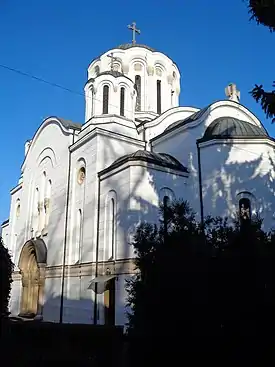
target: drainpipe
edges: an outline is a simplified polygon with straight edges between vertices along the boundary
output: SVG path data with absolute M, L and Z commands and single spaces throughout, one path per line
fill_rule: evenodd
M 69 158 L 68 167 L 67 188 L 66 206 L 65 221 L 65 230 L 64 237 L 63 258 L 62 268 L 61 287 L 60 308 L 60 312 L 59 323 L 63 324 L 63 318 L 64 298 L 65 277 L 66 253 L 67 247 L 67 236 L 68 218 L 69 208 L 70 188 L 71 164 L 71 152 L 69 148 Z M 72 144 L 74 144 L 75 140 L 75 131 L 74 129 L 73 136 L 73 140 Z
M 198 164 L 199 182 L 199 191 L 200 203 L 200 207 L 201 225 L 205 224 L 204 223 L 204 214 L 203 201 L 202 186 L 202 182 L 201 165 L 201 158 L 200 151 L 199 142 L 198 140 L 196 141 L 197 149 Z
M 99 276 L 98 275 L 98 267 L 99 247 L 99 230 L 100 210 L 100 178 L 98 174 L 98 189 L 97 208 L 97 228 L 96 247 L 96 262 L 95 277 Z M 96 326 L 97 322 L 97 315 L 98 311 L 97 298 L 97 292 L 98 284 L 96 281 L 95 285 L 95 289 L 94 308 L 94 323 Z

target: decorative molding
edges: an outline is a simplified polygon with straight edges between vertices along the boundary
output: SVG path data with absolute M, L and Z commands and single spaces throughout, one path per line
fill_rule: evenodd
M 96 127 L 95 128 L 87 133 L 83 137 L 78 140 L 72 145 L 69 148 L 71 152 L 75 151 L 77 149 L 88 141 L 94 138 L 95 136 L 100 135 L 105 136 L 119 140 L 127 142 L 136 146 L 140 146 L 143 147 L 145 146 L 145 142 L 140 140 L 135 139 L 124 135 L 106 130 Z M 110 121 L 110 123 L 112 122 L 114 121 Z
M 103 261 L 98 263 L 98 274 L 104 274 L 107 268 L 109 268 L 112 274 L 120 275 L 125 274 L 133 274 L 137 271 L 134 263 L 134 259 L 120 259 L 122 260 L 110 261 Z M 91 280 L 95 276 L 96 264 L 95 262 L 91 262 L 74 265 L 69 265 L 65 266 L 65 277 L 70 277 L 91 276 Z M 46 266 L 43 270 L 45 278 L 62 278 L 62 266 L 60 265 L 58 266 Z M 22 277 L 20 271 L 15 271 L 12 275 L 13 281 L 21 281 Z
M 148 65 L 147 68 L 147 73 L 149 76 L 153 76 L 154 74 L 154 67 L 150 65 Z

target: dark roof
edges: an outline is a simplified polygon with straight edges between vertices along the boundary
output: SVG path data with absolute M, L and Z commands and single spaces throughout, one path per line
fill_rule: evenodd
M 153 48 L 149 46 L 143 44 L 139 44 L 125 43 L 126 44 L 122 44 L 116 47 L 117 49 L 121 49 L 125 50 L 135 47 L 139 47 L 147 49 L 153 52 L 155 52 L 157 51 Z
M 105 71 L 98 74 L 97 77 L 104 75 L 111 75 L 115 77 L 124 77 L 132 81 L 132 79 L 131 79 L 127 76 L 121 72 L 113 70 L 108 70 L 110 71 Z
M 3 226 L 9 223 L 9 219 L 8 219 L 4 221 L 3 221 L 1 225 L 2 226 Z
M 69 129 L 80 130 L 82 126 L 80 123 L 76 123 L 69 120 L 68 120 L 61 118 L 57 117 L 57 118 L 62 124 L 65 128 Z
M 246 121 L 240 120 L 236 118 L 230 117 L 221 117 L 214 120 L 207 128 L 204 135 L 203 139 L 206 140 L 210 139 L 217 137 L 227 138 L 242 137 L 247 137 L 245 138 L 251 137 L 255 138 L 256 137 L 268 137 L 268 133 L 261 127 L 252 124 Z
M 220 101 L 216 101 L 210 104 L 204 108 L 194 113 L 185 119 L 177 121 L 168 126 L 164 131 L 164 132 L 157 136 L 151 139 L 151 141 L 153 141 L 159 139 L 159 138 L 167 133 L 176 129 L 179 127 L 186 125 L 198 119 L 214 104 L 218 102 L 221 102 L 222 100 Z M 259 127 L 265 136 L 269 137 L 268 133 L 264 126 L 261 123 L 261 127 Z M 237 102 L 231 101 L 231 103 L 234 103 L 239 105 L 239 103 Z M 246 108 L 252 115 L 253 113 Z M 228 99 L 224 101 L 228 102 Z
M 194 113 L 188 117 L 182 120 L 177 121 L 168 126 L 164 131 L 166 132 L 171 131 L 181 126 L 185 125 L 198 119 L 204 114 L 209 107 L 210 105 Z
M 188 172 L 187 168 L 180 163 L 177 159 L 170 155 L 166 153 L 160 153 L 152 152 L 144 150 L 138 150 L 138 151 L 123 156 L 114 161 L 111 165 L 102 171 L 100 173 L 104 173 L 114 169 L 127 162 L 132 161 L 144 161 L 150 163 L 156 164 L 164 167 L 178 170 L 184 172 Z

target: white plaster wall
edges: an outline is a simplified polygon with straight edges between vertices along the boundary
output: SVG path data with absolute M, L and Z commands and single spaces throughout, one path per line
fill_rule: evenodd
M 189 172 L 189 176 L 185 196 L 195 211 L 199 214 L 200 210 L 199 185 L 198 166 L 198 159 L 196 141 L 197 139 L 202 138 L 207 127 L 217 118 L 223 116 L 231 116 L 254 124 L 259 126 L 260 124 L 259 120 L 243 106 L 235 102 L 229 101 L 219 101 L 211 106 L 200 119 L 172 131 L 152 141 L 152 150 L 158 152 L 164 152 L 170 154 L 179 160 L 182 164 L 188 168 Z M 215 153 L 211 158 L 207 157 L 207 158 L 211 164 L 215 165 Z M 157 127 L 161 125 L 166 126 L 164 120 L 161 124 L 155 126 L 155 129 L 160 129 Z M 257 147 L 257 153 L 258 155 L 261 148 Z M 168 118 L 172 124 L 171 114 Z M 179 111 L 178 113 L 185 113 Z M 177 113 L 174 114 L 176 118 Z M 204 165 L 206 162 L 204 159 Z
M 10 229 L 8 224 L 2 227 L 1 235 L 3 240 L 4 245 L 10 250 L 9 245 L 9 235 Z
M 166 128 L 167 128 L 172 124 L 175 122 L 184 120 L 190 116 L 194 113 L 198 111 L 198 109 L 193 107 L 174 107 L 176 108 L 172 108 L 153 120 L 149 122 L 144 124 L 145 130 L 145 134 L 147 142 L 148 141 L 156 137 L 164 132 Z
M 187 178 L 179 175 L 174 172 L 168 171 L 157 166 L 154 168 L 150 168 L 143 166 L 131 166 L 131 193 L 130 208 L 133 224 L 145 221 L 152 223 L 158 223 L 160 203 L 163 198 L 162 191 L 165 189 L 171 190 L 174 194 L 174 198 L 185 198 L 186 193 L 185 192 Z
M 200 212 L 199 186 L 198 163 L 198 159 L 196 141 L 196 136 L 201 135 L 202 128 L 199 125 L 197 128 L 189 129 L 182 130 L 182 131 L 172 135 L 171 137 L 156 143 L 153 148 L 153 151 L 169 153 L 176 158 L 188 169 L 189 173 L 187 183 L 184 188 L 184 195 L 182 195 L 184 200 L 188 200 L 194 211 L 199 214 Z
M 129 168 L 127 168 L 101 181 L 100 188 L 100 210 L 99 233 L 99 261 L 108 260 L 105 256 L 106 252 L 104 251 L 105 245 L 108 240 L 106 230 L 106 207 L 107 203 L 106 200 L 110 191 L 114 191 L 116 195 L 116 225 L 115 248 L 115 260 L 129 258 L 131 258 L 133 254 L 129 244 L 127 236 L 129 227 L 131 226 L 131 218 L 129 210 L 130 186 L 130 172 Z M 119 272 L 118 268 L 115 272 Z
M 204 205 L 204 215 L 210 214 L 233 217 L 238 209 L 238 201 L 237 196 L 240 192 L 247 191 L 251 193 L 255 199 L 252 203 L 252 210 L 259 213 L 264 220 L 264 228 L 269 229 L 274 226 L 275 199 L 274 197 L 275 161 L 274 148 L 264 143 L 259 144 L 251 142 L 249 143 L 239 143 L 235 142 L 233 145 L 223 144 L 218 144 L 202 147 L 201 152 L 202 178 Z
M 98 172 L 102 170 L 112 164 L 115 160 L 124 155 L 136 152 L 137 150 L 144 149 L 144 142 L 133 139 L 124 139 L 119 135 L 106 136 L 100 135 L 98 143 L 98 151 L 97 170 Z
M 116 220 L 117 229 L 116 240 L 116 259 L 121 259 L 134 257 L 133 248 L 131 244 L 136 227 L 141 222 L 146 221 L 152 223 L 158 223 L 160 199 L 162 196 L 161 191 L 164 189 L 172 190 L 176 198 L 185 197 L 186 178 L 174 173 L 169 173 L 159 169 L 149 168 L 146 166 L 133 163 L 130 168 L 125 165 L 116 173 L 115 172 L 101 182 L 100 219 L 100 242 L 99 260 L 107 260 L 104 256 L 104 245 L 106 241 L 106 222 L 105 224 L 106 200 L 108 194 L 112 189 L 116 194 L 117 202 L 116 211 L 117 209 Z
M 21 281 L 13 281 L 11 291 L 9 305 L 9 310 L 12 316 L 16 316 L 19 314 L 20 310 L 21 291 Z
M 97 192 L 98 188 L 97 181 L 97 172 L 98 146 L 98 135 L 96 135 L 91 139 L 79 147 L 71 153 L 71 166 L 70 189 L 70 196 L 68 221 L 69 225 L 68 230 L 68 241 L 67 264 L 73 264 L 78 260 L 84 262 L 95 261 L 96 235 L 97 202 Z M 82 207 L 82 212 L 83 224 L 82 239 L 80 255 L 80 259 L 77 259 L 75 252 L 76 248 L 75 236 L 74 235 L 76 228 L 76 212 Z M 77 181 L 77 174 L 80 166 L 79 162 L 85 162 L 86 174 L 85 182 L 83 184 L 85 186 L 84 193 Z M 81 190 L 81 198 L 79 196 Z M 83 203 L 81 203 L 82 197 L 83 199 Z
M 103 130 L 123 135 L 127 137 L 141 140 L 143 136 L 137 132 L 137 130 L 134 121 L 123 117 L 115 115 L 102 115 L 100 116 L 95 116 L 90 119 L 85 125 L 83 125 L 82 129 L 79 135 L 79 140 L 86 135 L 91 131 L 97 127 Z
M 81 254 L 81 262 L 95 261 L 96 253 L 97 214 L 98 182 L 97 173 L 112 164 L 119 157 L 140 149 L 143 144 L 138 141 L 131 139 L 125 141 L 118 135 L 109 136 L 98 134 L 72 152 L 71 159 L 71 165 L 72 169 L 71 174 L 69 214 L 69 220 L 70 226 L 68 230 L 68 244 L 67 260 L 69 264 L 73 264 L 77 260 L 75 254 L 76 245 L 74 236 L 75 226 L 76 226 L 75 215 L 79 207 L 79 201 L 74 193 L 79 189 L 76 179 L 77 171 L 79 166 L 78 162 L 84 159 L 86 167 L 85 191 L 83 209 L 83 234 Z
M 16 257 L 16 253 L 18 246 L 24 239 L 24 224 L 23 220 L 24 216 L 22 214 L 22 191 L 21 184 L 16 191 L 15 189 L 11 195 L 10 213 L 9 222 L 9 226 L 5 228 L 8 229 L 4 237 L 4 233 L 2 234 L 3 240 L 7 240 L 5 244 L 8 248 L 11 254 L 11 258 L 15 265 L 15 271 L 17 268 Z M 19 217 L 17 217 L 16 212 L 17 207 L 20 203 L 21 212 Z
M 72 142 L 72 135 L 62 127 L 56 119 L 48 119 L 37 132 L 31 146 L 23 166 L 23 185 L 21 195 L 21 211 L 22 215 L 20 217 L 22 232 L 17 248 L 15 262 L 17 265 L 19 258 L 21 249 L 26 241 L 32 238 L 32 234 L 31 230 L 33 225 L 34 195 L 35 190 L 37 186 L 42 196 L 42 184 L 43 172 L 46 171 L 46 178 L 51 180 L 52 184 L 50 203 L 50 214 L 47 235 L 42 237 L 45 242 L 48 250 L 47 259 L 47 265 L 58 265 L 62 263 L 63 243 L 65 231 L 64 223 L 65 219 L 66 197 L 68 169 L 68 147 Z
M 46 321 L 59 322 L 60 316 L 60 305 L 61 283 L 61 278 L 46 278 L 45 283 L 44 305 L 43 308 L 43 320 Z

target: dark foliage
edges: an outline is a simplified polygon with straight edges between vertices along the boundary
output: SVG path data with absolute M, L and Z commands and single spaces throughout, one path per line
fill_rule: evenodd
M 1 236 L 0 238 L 0 284 L 1 294 L 0 311 L 1 317 L 6 316 L 8 313 L 8 304 L 10 295 L 12 279 L 13 263 L 12 263 L 10 255 L 7 248 L 4 246 Z
M 275 0 L 249 0 L 249 11 L 251 15 L 251 19 L 255 19 L 257 23 L 265 26 L 269 28 L 271 32 L 275 31 Z M 274 124 L 275 120 L 275 90 L 268 92 L 264 90 L 262 85 L 255 85 L 254 89 L 250 92 L 255 100 L 260 103 L 268 119 L 269 118 L 273 118 L 272 121 Z M 273 83 L 273 88 L 275 88 L 275 80 Z
M 140 364 L 144 358 L 160 362 L 165 358 L 181 358 L 182 363 L 192 357 L 193 363 L 205 361 L 206 353 L 213 353 L 213 348 L 232 356 L 226 348 L 238 339 L 251 340 L 258 340 L 272 330 L 274 322 L 274 287 L 275 251 L 274 235 L 265 233 L 261 228 L 261 222 L 256 217 L 249 227 L 240 228 L 237 221 L 234 226 L 229 226 L 226 220 L 219 218 L 206 218 L 203 229 L 196 219 L 187 202 L 175 202 L 167 209 L 168 233 L 165 237 L 163 222 L 159 228 L 146 224 L 141 225 L 136 234 L 134 244 L 137 257 L 136 266 L 140 271 L 138 275 L 128 282 L 129 305 L 133 308 L 129 318 L 128 334 L 130 339 L 135 341 L 131 344 L 130 355 L 135 357 L 131 360 L 132 365 Z M 202 354 L 194 352 L 199 349 Z M 226 337 L 229 342 L 224 342 Z
M 67 363 L 71 365 L 101 367 L 110 367 L 121 366 L 123 346 L 124 341 L 123 336 L 123 328 L 119 327 L 111 327 L 77 324 L 65 324 L 51 323 L 36 321 L 15 321 L 8 319 L 3 324 L 1 330 L 1 357 L 3 361 L 8 361 L 9 365 L 14 366 L 32 366 L 37 365 L 41 366 L 60 365 Z M 13 352 L 16 345 L 16 353 Z
M 271 32 L 275 31 L 275 1 L 273 0 L 249 0 L 249 11 L 251 15 L 251 19 L 255 19 L 259 25 L 260 24 L 261 24 L 269 28 Z

